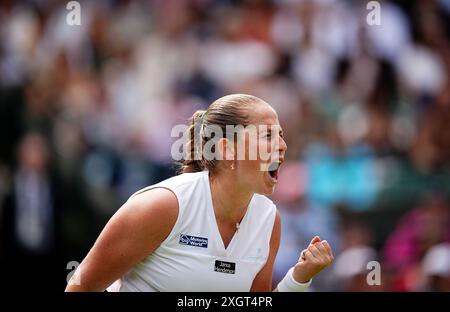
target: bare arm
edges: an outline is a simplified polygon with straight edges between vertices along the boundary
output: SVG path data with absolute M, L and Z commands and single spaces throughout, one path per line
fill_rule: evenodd
M 272 290 L 272 279 L 274 262 L 277 254 L 280 242 L 281 232 L 281 219 L 278 210 L 277 210 L 274 224 L 270 242 L 270 249 L 268 258 L 266 263 L 263 268 L 259 271 L 254 280 L 250 291 L 255 292 L 267 292 Z
M 126 202 L 114 215 L 106 225 L 94 245 L 80 265 L 66 288 L 66 291 L 103 291 L 116 280 L 122 276 L 137 263 L 153 252 L 169 234 L 175 224 L 178 214 L 178 204 L 176 196 L 169 189 L 155 188 L 135 196 Z

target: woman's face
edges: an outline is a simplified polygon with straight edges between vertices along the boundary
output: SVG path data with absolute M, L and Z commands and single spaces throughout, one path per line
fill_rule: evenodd
M 253 192 L 265 195 L 271 195 L 277 183 L 279 166 L 284 160 L 285 153 L 287 148 L 279 122 L 278 117 L 274 109 L 266 103 L 255 103 L 248 112 L 251 126 L 247 127 L 240 139 L 244 138 L 245 152 L 245 156 L 243 160 L 235 150 L 235 154 L 238 160 L 236 162 L 236 170 L 241 186 Z

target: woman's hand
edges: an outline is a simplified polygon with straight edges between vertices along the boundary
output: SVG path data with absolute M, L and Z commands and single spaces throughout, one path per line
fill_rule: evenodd
M 315 236 L 312 240 L 308 247 L 302 253 L 297 264 L 294 267 L 293 276 L 296 281 L 300 283 L 305 283 L 309 281 L 313 277 L 320 272 L 325 268 L 331 264 L 334 259 L 332 251 L 330 246 L 326 240 L 321 240 L 319 236 Z

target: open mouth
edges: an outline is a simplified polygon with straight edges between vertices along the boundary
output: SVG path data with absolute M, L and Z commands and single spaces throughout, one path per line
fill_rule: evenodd
M 274 162 L 269 165 L 268 172 L 271 177 L 276 180 L 278 180 L 278 174 L 281 162 Z

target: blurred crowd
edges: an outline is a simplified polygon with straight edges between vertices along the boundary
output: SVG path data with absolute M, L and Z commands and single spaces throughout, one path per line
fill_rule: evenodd
M 70 261 L 81 261 L 110 217 L 134 191 L 176 174 L 170 151 L 175 138 L 170 135 L 173 126 L 185 123 L 195 110 L 205 108 L 215 99 L 228 93 L 248 93 L 262 98 L 276 109 L 288 143 L 287 163 L 281 170 L 280 182 L 273 197 L 281 213 L 283 226 L 282 241 L 275 267 L 274 284 L 280 280 L 312 237 L 317 234 L 332 244 L 337 261 L 317 278 L 312 287 L 312 291 L 393 291 L 450 290 L 450 0 L 379 1 L 381 10 L 380 25 L 368 25 L 366 1 L 312 0 L 163 0 L 133 1 L 119 0 L 81 1 L 81 25 L 68 25 L 66 2 L 54 0 L 0 1 L 0 273 L 7 284 L 20 289 L 34 281 L 33 287 L 63 291 Z M 381 284 L 372 286 L 367 282 L 368 262 L 380 263 Z

